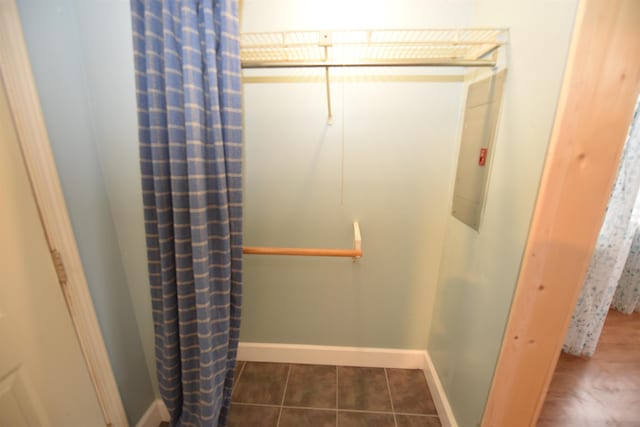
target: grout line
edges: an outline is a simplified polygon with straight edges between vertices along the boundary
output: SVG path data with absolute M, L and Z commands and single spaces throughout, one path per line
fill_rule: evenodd
M 380 411 L 368 410 L 346 409 L 341 409 L 340 412 L 354 412 L 358 413 L 377 414 L 394 414 L 406 416 L 422 417 L 429 418 L 438 418 L 438 416 L 434 414 L 424 414 L 406 413 L 402 412 Z M 302 409 L 312 409 L 310 408 L 299 408 Z
M 307 407 L 287 405 L 282 405 L 282 408 L 289 409 L 313 410 L 322 411 L 336 411 L 336 409 L 334 408 Z M 253 403 L 233 402 L 239 405 L 253 406 L 268 407 L 276 407 L 280 408 L 280 405 L 270 404 Z
M 282 407 L 280 405 L 272 404 L 253 403 L 241 402 L 234 402 L 235 404 L 240 405 L 249 406 L 268 407 L 274 407 L 278 408 Z
M 409 413 L 399 412 L 395 412 L 396 415 L 410 416 L 417 417 L 434 418 L 438 418 L 440 417 L 436 414 L 421 414 Z
M 246 365 L 246 362 L 242 362 L 243 364 L 238 375 L 238 377 L 234 383 L 232 388 L 231 395 L 233 395 L 233 393 L 237 386 L 241 378 L 241 376 L 243 372 Z M 238 363 L 238 361 L 235 362 Z
M 295 406 L 289 405 L 265 404 L 257 403 L 237 402 L 233 404 L 249 406 L 272 407 L 291 409 L 311 410 L 326 411 L 334 411 L 339 412 L 334 408 L 312 407 Z M 338 411 L 343 412 L 370 413 L 371 414 L 391 414 L 394 412 L 388 411 L 362 410 L 354 409 L 341 409 Z M 438 414 L 422 414 L 414 413 L 398 412 L 394 413 L 398 415 L 408 416 L 430 418 L 439 418 Z
M 330 412 L 328 411 L 334 412 L 337 410 L 333 408 L 322 408 L 304 407 L 296 406 L 284 405 L 283 408 L 288 409 L 295 409 L 315 411 L 319 411 Z
M 282 398 L 280 406 L 280 409 L 276 426 L 277 427 L 279 426 L 282 413 L 284 406 L 285 399 L 291 368 L 291 364 L 288 364 L 287 374 Z
M 398 427 L 397 419 L 395 411 L 393 400 L 391 393 L 390 385 L 387 370 L 387 368 L 384 368 L 384 370 L 385 378 L 388 392 L 389 400 L 390 398 L 391 407 L 393 414 L 394 423 L 395 427 Z

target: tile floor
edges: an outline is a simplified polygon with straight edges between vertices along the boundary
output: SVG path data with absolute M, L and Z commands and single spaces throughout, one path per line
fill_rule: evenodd
M 246 362 L 238 362 L 228 427 L 333 427 L 440 427 L 440 423 L 422 371 L 415 370 L 325 366 Z

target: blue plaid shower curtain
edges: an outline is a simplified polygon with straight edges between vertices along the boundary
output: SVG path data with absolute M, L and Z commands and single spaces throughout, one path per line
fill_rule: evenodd
M 172 424 L 180 426 L 224 426 L 228 415 L 239 334 L 241 303 L 242 227 L 242 131 L 238 9 L 237 0 L 131 0 L 138 112 L 141 172 L 155 336 L 156 359 L 160 392 L 172 418 Z

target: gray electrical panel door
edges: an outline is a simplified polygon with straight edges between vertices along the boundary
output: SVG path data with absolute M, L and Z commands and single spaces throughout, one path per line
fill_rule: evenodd
M 491 161 L 493 153 L 496 130 L 506 71 L 506 69 L 487 78 L 470 84 L 468 89 L 457 169 L 452 211 L 453 216 L 474 229 L 479 230 L 486 194 Z

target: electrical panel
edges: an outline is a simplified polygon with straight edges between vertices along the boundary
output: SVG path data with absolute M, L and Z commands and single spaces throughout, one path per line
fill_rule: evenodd
M 479 230 L 484 206 L 490 173 L 491 159 L 493 155 L 497 124 L 506 73 L 505 69 L 486 78 L 470 84 L 468 89 L 457 169 L 453 200 L 452 215 L 475 230 Z

